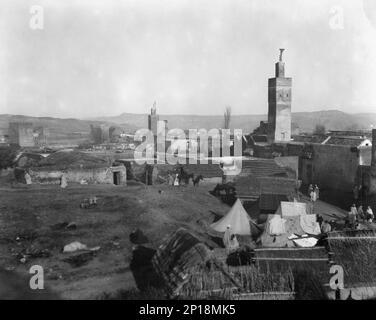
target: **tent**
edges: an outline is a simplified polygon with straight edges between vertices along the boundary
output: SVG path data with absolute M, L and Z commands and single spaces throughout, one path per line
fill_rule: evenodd
M 252 235 L 252 231 L 253 227 L 257 227 L 256 223 L 250 218 L 239 199 L 237 199 L 235 203 L 229 212 L 222 218 L 218 221 L 210 225 L 212 229 L 213 229 L 219 232 L 225 232 L 227 228 L 230 224 L 232 233 L 239 235 Z
M 295 247 L 295 245 L 292 238 L 290 238 L 293 234 L 299 237 L 305 234 L 301 226 L 300 221 L 300 216 L 290 216 L 284 217 L 285 221 L 285 233 L 280 235 L 270 235 L 270 222 L 275 215 L 273 214 L 269 214 L 266 222 L 264 231 L 260 238 L 262 247 Z
M 291 202 L 281 201 L 280 206 L 281 213 L 282 217 L 294 216 L 298 216 L 307 214 L 307 208 L 306 203 L 298 202 L 297 201 Z
M 293 247 L 297 246 L 304 247 L 314 246 L 317 241 L 314 239 L 307 240 L 308 238 L 301 240 L 300 236 L 307 235 L 317 235 L 321 233 L 319 224 L 317 222 L 317 218 L 315 214 L 307 214 L 307 207 L 306 203 L 296 202 L 298 201 L 290 202 L 282 202 L 275 214 L 268 215 L 264 231 L 260 238 L 263 247 Z M 271 234 L 270 228 L 272 219 L 277 215 L 280 215 L 284 220 L 285 233 L 277 235 Z

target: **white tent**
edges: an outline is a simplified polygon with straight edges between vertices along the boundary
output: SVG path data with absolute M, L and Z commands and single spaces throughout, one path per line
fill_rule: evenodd
M 244 208 L 240 200 L 238 198 L 237 200 L 229 212 L 225 216 L 215 223 L 211 224 L 211 228 L 219 232 L 225 232 L 228 225 L 231 227 L 231 232 L 235 234 L 242 235 L 252 235 L 250 223 L 252 221 Z
M 281 201 L 280 205 L 281 213 L 282 217 L 293 216 L 297 216 L 306 215 L 307 213 L 306 203 L 298 202 L 291 202 Z

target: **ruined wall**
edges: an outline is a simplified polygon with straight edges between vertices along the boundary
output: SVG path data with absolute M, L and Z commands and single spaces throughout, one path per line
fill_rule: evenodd
M 286 167 L 290 169 L 295 173 L 295 177 L 293 178 L 298 178 L 299 170 L 299 157 L 297 156 L 283 156 L 279 157 L 275 157 L 274 159 L 277 164 L 283 167 Z
M 303 182 L 303 184 L 309 184 L 311 183 L 318 184 L 320 188 L 326 188 L 346 192 L 351 191 L 357 178 L 357 174 L 359 162 L 358 152 L 353 152 L 349 146 L 343 146 L 327 145 L 313 144 L 310 146 L 312 149 L 312 155 L 311 159 L 301 158 L 301 167 L 300 178 Z

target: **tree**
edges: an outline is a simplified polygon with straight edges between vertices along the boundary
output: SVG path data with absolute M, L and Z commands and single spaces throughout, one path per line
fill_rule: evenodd
M 224 129 L 228 129 L 230 128 L 231 114 L 231 106 L 226 106 L 224 114 Z
M 326 130 L 325 125 L 319 124 L 318 123 L 315 127 L 313 134 L 318 135 L 324 135 L 326 134 Z
M 5 169 L 13 166 L 14 162 L 19 150 L 20 149 L 18 145 L 11 145 L 8 147 L 1 147 L 0 150 L 0 169 Z

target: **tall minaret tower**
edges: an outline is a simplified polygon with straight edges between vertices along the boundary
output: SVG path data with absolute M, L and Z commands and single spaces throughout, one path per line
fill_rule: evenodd
M 151 109 L 151 113 L 148 116 L 148 128 L 153 134 L 155 136 L 157 135 L 159 116 L 157 115 L 156 106 L 156 101 L 154 101 L 153 106 Z
M 285 64 L 282 59 L 284 49 L 280 49 L 279 61 L 275 65 L 275 77 L 268 80 L 268 121 L 269 127 L 268 138 L 269 142 L 289 142 L 291 138 L 291 96 L 292 78 L 285 78 Z

